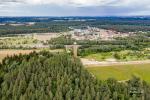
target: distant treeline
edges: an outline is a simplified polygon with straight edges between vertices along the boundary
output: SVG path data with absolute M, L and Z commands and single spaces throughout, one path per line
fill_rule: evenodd
M 13 35 L 11 34 L 16 34 L 31 33 L 39 33 L 54 32 L 62 32 L 69 31 L 69 30 L 68 26 L 67 26 L 62 23 L 63 24 L 59 23 L 61 24 L 46 23 L 38 23 L 32 26 L 24 26 L 26 25 L 20 26 L 14 26 L 8 25 L 0 26 L 0 35 L 5 35 L 10 34 Z
M 7 23 L 7 24 L 3 26 L 2 24 L 0 27 L 0 35 L 3 34 L 17 34 L 28 33 L 32 33 L 37 32 L 35 33 L 46 32 L 63 32 L 71 30 L 69 28 L 69 27 L 73 27 L 80 28 L 88 26 L 102 28 L 106 29 L 110 29 L 122 32 L 129 32 L 146 31 L 150 31 L 150 19 L 149 17 L 143 18 L 125 17 L 127 18 L 117 17 L 71 17 L 73 18 L 67 17 L 68 18 L 62 17 L 52 17 L 54 18 L 47 17 L 41 18 L 43 17 L 23 17 L 15 18 L 17 17 L 11 18 L 7 17 L 9 18 L 0 18 L 0 22 L 3 23 Z M 28 22 L 36 22 L 36 24 L 31 26 L 10 26 L 9 23 L 25 23 Z
M 138 33 L 131 36 L 126 37 L 122 38 L 122 37 L 117 38 L 114 40 L 109 41 L 101 40 L 91 40 L 93 41 L 87 40 L 74 40 L 70 38 L 72 37 L 68 36 L 64 36 L 56 38 L 53 39 L 48 41 L 48 43 L 52 49 L 55 49 L 64 48 L 64 45 L 69 45 L 75 43 L 73 42 L 77 42 L 78 45 L 82 45 L 79 49 L 78 55 L 82 56 L 86 56 L 90 54 L 105 52 L 117 51 L 126 50 L 141 50 L 145 48 L 149 48 L 150 46 L 150 34 L 149 32 L 147 33 Z
M 149 37 L 150 39 L 149 35 L 150 33 L 138 33 L 134 36 L 131 36 L 122 38 L 122 37 L 114 39 L 116 40 L 108 41 L 101 41 L 103 40 L 97 41 L 83 41 L 80 43 L 79 41 L 79 45 L 80 44 L 82 45 L 78 52 L 80 56 L 86 56 L 90 54 L 105 52 L 117 51 L 128 50 L 139 50 L 139 51 L 144 49 L 145 48 L 150 48 L 150 41 Z

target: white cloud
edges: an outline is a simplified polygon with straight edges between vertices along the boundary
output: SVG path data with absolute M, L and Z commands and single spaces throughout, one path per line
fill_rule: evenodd
M 122 6 L 137 6 L 142 5 L 144 7 L 150 5 L 150 0 L 118 0 L 113 4 L 111 5 Z
M 2 14 L 2 12 L 9 12 L 9 10 L 13 12 L 19 11 L 26 12 L 24 11 L 30 12 L 34 14 L 37 12 L 38 12 L 40 16 L 40 13 L 52 14 L 56 12 L 59 14 L 60 13 L 62 13 L 62 16 L 64 13 L 71 14 L 76 14 L 75 12 L 79 13 L 79 15 L 84 14 L 86 14 L 84 10 L 88 11 L 86 13 L 90 15 L 94 14 L 97 15 L 99 14 L 100 15 L 104 13 L 107 15 L 112 14 L 124 14 L 126 15 L 131 13 L 132 14 L 150 14 L 147 12 L 150 12 L 150 0 L 0 0 L 0 17 Z M 51 10 L 52 13 L 50 13 L 50 10 Z M 38 11 L 37 9 L 38 7 Z M 50 9 L 48 9 L 49 7 Z M 18 14 L 20 14 L 19 12 Z M 62 10 L 64 11 L 61 11 Z M 71 12 L 68 12 L 69 11 Z
M 76 6 L 97 6 L 106 4 L 115 0 L 108 0 L 110 1 L 102 0 L 26 0 L 26 3 L 37 5 L 46 4 L 52 4 L 61 5 Z
M 145 6 L 150 5 L 150 0 L 16 0 L 19 1 L 23 1 L 29 4 L 39 5 L 44 4 L 52 4 L 61 5 L 76 6 L 132 6 L 141 5 Z
M 0 0 L 0 5 L 3 4 L 12 3 L 16 4 L 17 3 L 24 3 L 33 5 L 37 5 L 50 4 L 61 5 L 76 6 L 132 6 L 141 5 L 146 6 L 150 5 L 150 0 Z

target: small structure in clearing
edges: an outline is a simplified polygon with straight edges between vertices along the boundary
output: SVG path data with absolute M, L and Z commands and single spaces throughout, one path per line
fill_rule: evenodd
M 69 49 L 72 49 L 74 57 L 77 57 L 77 53 L 78 49 L 81 45 L 77 45 L 77 43 L 75 41 L 73 45 L 65 45 L 66 51 L 69 51 Z

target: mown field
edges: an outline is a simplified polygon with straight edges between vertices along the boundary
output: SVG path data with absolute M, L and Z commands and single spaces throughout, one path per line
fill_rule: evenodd
M 150 83 L 150 64 L 141 64 L 139 65 L 115 65 L 111 66 L 99 67 L 88 67 L 87 70 L 97 78 L 101 80 L 105 80 L 109 78 L 114 78 L 118 80 L 118 81 L 122 81 L 130 79 L 130 78 L 134 75 L 141 78 L 143 80 L 148 81 L 146 82 Z
M 52 52 L 61 52 L 64 50 L 60 49 L 53 50 L 47 49 L 37 49 L 27 50 L 17 49 L 19 50 L 15 49 L 2 49 L 4 50 L 0 50 L 0 62 L 3 61 L 1 60 L 7 56 L 9 56 L 21 54 L 28 54 L 34 51 L 38 52 L 44 50 Z

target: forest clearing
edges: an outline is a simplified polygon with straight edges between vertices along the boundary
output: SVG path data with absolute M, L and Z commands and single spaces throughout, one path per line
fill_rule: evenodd
M 150 83 L 150 77 L 149 79 L 150 73 L 149 74 L 150 70 L 150 64 L 129 64 L 127 65 L 110 65 L 106 67 L 106 66 L 97 67 L 91 66 L 93 67 L 87 67 L 86 69 L 96 77 L 97 79 L 106 80 L 109 78 L 113 78 L 119 80 L 117 81 L 129 80 L 132 76 L 136 76 L 149 83 Z

